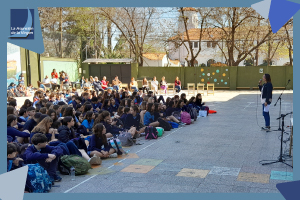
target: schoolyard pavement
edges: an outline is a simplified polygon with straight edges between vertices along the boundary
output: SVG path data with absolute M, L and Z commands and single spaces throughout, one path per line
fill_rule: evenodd
M 166 132 L 162 137 L 156 140 L 147 141 L 143 138 L 139 138 L 138 143 L 142 144 L 123 149 L 130 150 L 129 155 L 103 160 L 101 167 L 95 166 L 85 175 L 76 177 L 76 181 L 71 181 L 71 176 L 62 176 L 63 180 L 52 188 L 51 193 L 184 193 L 279 193 L 275 184 L 293 180 L 293 169 L 281 163 L 263 166 L 258 161 L 265 160 L 275 160 L 279 157 L 280 145 L 280 131 L 274 131 L 267 133 L 260 130 L 264 123 L 258 91 L 215 91 L 215 95 L 203 95 L 203 100 L 212 110 L 216 110 L 218 114 L 213 114 L 206 117 L 199 118 L 193 124 Z M 273 102 L 270 109 L 271 121 L 271 129 L 277 130 L 278 126 L 279 104 L 273 107 L 281 91 L 273 91 Z M 282 113 L 287 113 L 293 111 L 293 91 L 285 91 L 282 104 Z M 291 127 L 286 127 L 284 140 L 288 140 Z M 289 141 L 283 144 L 284 153 L 288 155 Z M 290 115 L 285 120 L 286 126 L 290 126 Z M 292 165 L 291 158 L 287 157 L 288 163 Z

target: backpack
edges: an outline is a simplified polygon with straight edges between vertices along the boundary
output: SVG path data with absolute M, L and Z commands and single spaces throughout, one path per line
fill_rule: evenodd
M 81 134 L 85 136 L 88 135 L 89 135 L 85 126 L 81 125 L 77 128 L 77 135 L 80 136 Z
M 77 155 L 65 155 L 60 158 L 60 164 L 64 167 L 61 167 L 61 169 L 65 168 L 69 173 L 72 166 L 75 168 L 75 175 L 83 175 L 87 173 L 89 169 L 92 169 L 90 163 L 85 159 L 84 158 Z M 59 168 L 60 170 L 60 167 Z
M 158 121 L 160 125 L 158 125 L 164 129 L 164 131 L 170 131 L 172 128 L 172 126 L 166 121 L 161 118 L 158 118 Z
M 193 118 L 195 122 L 197 119 L 198 112 L 197 111 L 195 108 L 190 108 L 189 113 L 191 117 L 192 120 Z
M 168 122 L 172 127 L 173 128 L 178 128 L 179 126 L 179 124 L 175 122 L 168 121 Z
M 151 126 L 147 126 L 145 129 L 145 139 L 157 139 L 158 137 L 158 133 L 157 129 Z
M 191 123 L 191 117 L 189 113 L 184 111 L 181 113 L 181 121 L 187 125 L 190 125 Z
M 181 121 L 181 113 L 179 111 L 175 111 L 171 114 L 178 120 Z
M 165 130 L 161 127 L 156 127 L 156 128 L 158 132 L 158 137 L 161 137 L 163 135 L 164 131 Z
M 133 138 L 132 140 L 132 135 L 130 133 L 126 132 L 122 132 L 118 137 L 118 138 L 121 142 L 122 146 L 132 146 L 134 143 Z
M 26 185 L 31 192 L 36 193 L 46 193 L 50 191 L 51 189 L 53 180 L 51 179 L 46 170 L 37 163 L 38 164 L 28 164 L 28 173 L 27 178 Z

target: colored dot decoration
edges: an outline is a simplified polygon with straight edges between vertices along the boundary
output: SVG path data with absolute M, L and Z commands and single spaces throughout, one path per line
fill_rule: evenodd
M 201 82 L 204 82 L 204 79 L 202 77 Z
M 213 72 L 212 75 L 215 75 L 215 72 Z
M 210 76 L 210 73 L 207 73 L 207 76 Z
M 201 74 L 204 76 L 205 76 L 205 73 Z
M 226 74 L 225 73 L 222 74 L 225 78 Z
M 217 82 L 217 79 L 214 79 L 214 82 Z
M 227 85 L 227 82 L 223 83 L 226 85 Z
M 219 73 L 219 70 L 216 70 L 216 73 Z
M 221 79 L 221 82 L 223 82 L 223 79 Z
M 228 71 L 228 69 L 225 70 Z
M 210 84 L 210 82 L 207 82 L 207 84 Z
M 204 70 L 205 69 L 201 68 L 201 72 L 204 72 Z

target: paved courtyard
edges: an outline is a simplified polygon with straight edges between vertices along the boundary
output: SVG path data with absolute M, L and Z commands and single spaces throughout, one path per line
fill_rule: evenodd
M 77 176 L 75 181 L 71 181 L 70 176 L 63 176 L 62 182 L 56 183 L 51 192 L 56 193 L 176 193 L 277 193 L 276 184 L 287 181 L 293 181 L 292 168 L 280 163 L 264 166 L 258 163 L 262 160 L 275 160 L 279 156 L 280 144 L 280 132 L 274 131 L 267 133 L 260 130 L 264 123 L 260 101 L 257 91 L 215 91 L 215 96 L 205 94 L 203 98 L 212 111 L 216 109 L 217 113 L 199 119 L 191 125 L 169 131 L 157 140 L 145 141 L 144 137 L 137 140 L 143 145 L 135 145 L 124 150 L 130 150 L 129 155 L 103 160 L 102 165 L 94 167 L 85 176 Z M 274 108 L 274 104 L 281 91 L 274 91 L 272 105 L 270 109 L 272 129 L 277 130 L 278 126 L 279 104 Z M 293 111 L 293 91 L 286 91 L 282 98 L 282 113 L 287 113 Z M 283 145 L 284 153 L 288 154 L 289 146 L 289 141 Z M 285 119 L 286 126 L 290 126 L 290 116 Z M 289 134 L 284 134 L 284 140 L 289 138 Z M 286 128 L 286 132 L 290 132 L 290 128 Z

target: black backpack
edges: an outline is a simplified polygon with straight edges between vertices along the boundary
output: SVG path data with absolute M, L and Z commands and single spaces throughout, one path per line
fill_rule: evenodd
M 147 126 L 145 129 L 145 139 L 157 139 L 158 137 L 158 132 L 156 128 L 151 126 Z
M 172 128 L 172 126 L 170 125 L 171 124 L 161 118 L 158 118 L 158 123 L 159 121 L 160 127 L 161 127 L 165 130 L 163 131 L 170 131 Z

